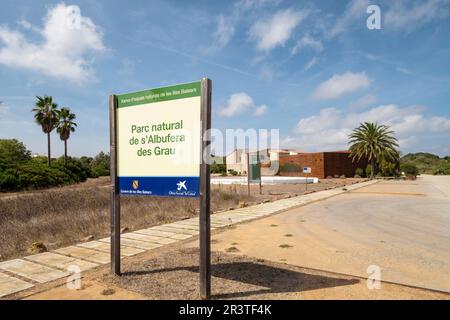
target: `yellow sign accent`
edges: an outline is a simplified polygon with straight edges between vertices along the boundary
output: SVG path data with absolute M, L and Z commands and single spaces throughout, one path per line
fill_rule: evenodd
M 137 180 L 133 180 L 133 189 L 138 189 L 139 185 L 139 181 Z

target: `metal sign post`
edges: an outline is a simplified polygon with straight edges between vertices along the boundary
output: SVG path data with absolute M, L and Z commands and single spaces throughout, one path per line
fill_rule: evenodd
M 114 274 L 119 275 L 121 274 L 120 265 L 120 201 L 119 188 L 117 176 L 117 138 L 116 123 L 117 97 L 112 94 L 109 98 L 110 128 L 110 172 L 111 194 L 110 216 L 111 226 L 111 237 L 110 241 L 111 247 L 111 270 Z
M 202 299 L 209 299 L 211 295 L 211 260 L 210 237 L 210 168 L 209 161 L 205 161 L 211 156 L 204 153 L 209 151 L 210 139 L 211 117 L 211 79 L 204 78 L 201 82 L 201 123 L 202 127 L 201 154 L 202 155 L 200 167 L 200 217 L 199 221 L 200 225 L 200 235 L 199 239 L 200 243 L 200 294 Z
M 262 181 L 261 168 L 261 164 L 259 150 L 258 148 L 257 157 L 257 165 L 258 163 L 260 170 L 259 168 L 260 172 L 259 185 L 259 194 L 262 195 Z
M 200 208 L 199 226 L 200 232 L 200 295 L 202 299 L 209 299 L 211 295 L 211 273 L 210 224 L 210 168 L 209 161 L 211 117 L 211 79 L 204 78 L 200 81 L 109 96 L 110 124 L 110 153 L 111 199 L 110 209 L 111 219 L 111 272 L 117 275 L 121 275 L 120 256 L 120 195 L 144 196 L 198 197 Z
M 250 152 L 248 152 L 247 155 L 247 194 L 249 198 L 250 196 Z
M 309 173 L 311 173 L 311 167 L 303 167 L 303 173 L 307 174 L 306 175 L 305 188 L 305 193 L 307 190 L 308 181 Z

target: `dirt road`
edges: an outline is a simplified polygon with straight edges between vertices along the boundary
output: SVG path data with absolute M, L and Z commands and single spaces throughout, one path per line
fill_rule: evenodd
M 381 267 L 381 280 L 397 283 L 445 291 L 450 293 L 450 200 L 449 195 L 450 177 L 424 176 L 415 181 L 386 181 L 314 204 L 288 211 L 278 215 L 239 226 L 235 229 L 214 236 L 213 250 L 232 251 L 254 257 L 303 267 L 336 272 L 364 277 L 368 277 L 367 268 L 372 265 Z

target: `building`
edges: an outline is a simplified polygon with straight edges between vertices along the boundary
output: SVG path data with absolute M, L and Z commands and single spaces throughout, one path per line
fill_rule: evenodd
M 353 177 L 357 168 L 365 169 L 368 165 L 368 161 L 364 159 L 357 162 L 353 162 L 350 156 L 350 151 L 336 151 L 332 152 L 301 153 L 279 157 L 280 171 L 280 175 L 285 176 L 303 176 L 316 177 L 320 179 L 338 176 Z M 311 173 L 305 174 L 303 172 L 303 167 L 311 167 Z
M 300 153 L 304 153 L 304 150 L 286 149 L 263 149 L 259 150 L 259 157 L 261 163 L 262 171 L 263 175 L 275 175 L 277 172 L 272 172 L 269 168 L 272 162 L 279 162 L 281 158 L 288 157 L 286 156 L 296 155 Z M 227 172 L 235 171 L 241 174 L 246 173 L 247 169 L 247 155 L 249 151 L 246 149 L 234 149 L 231 153 L 226 156 L 226 160 Z M 250 151 L 250 156 L 256 156 L 258 153 L 255 149 Z
M 227 172 L 234 171 L 238 172 L 238 173 L 242 174 L 246 173 L 247 169 L 247 156 L 249 152 L 247 149 L 234 149 L 231 153 L 226 156 L 226 162 Z M 259 150 L 259 159 L 262 164 L 270 164 L 271 157 L 268 149 Z M 254 150 L 250 152 L 250 157 L 258 155 L 258 151 Z

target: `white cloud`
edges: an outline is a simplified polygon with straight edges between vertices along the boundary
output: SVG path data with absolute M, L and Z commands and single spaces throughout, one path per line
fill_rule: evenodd
M 268 109 L 267 105 L 264 104 L 256 108 L 255 112 L 254 113 L 255 116 L 261 116 L 265 114 L 268 110 Z
M 450 119 L 445 117 L 431 116 L 426 116 L 423 112 L 423 108 L 417 106 L 407 107 L 400 107 L 396 105 L 382 105 L 363 112 L 355 112 L 347 113 L 335 108 L 322 109 L 318 114 L 308 117 L 300 119 L 292 134 L 284 139 L 283 144 L 303 148 L 310 150 L 338 150 L 348 148 L 348 134 L 362 122 L 366 121 L 389 125 L 394 132 L 399 141 L 400 149 L 407 149 L 415 146 L 419 146 L 421 150 L 427 149 L 427 146 L 419 144 L 421 136 L 425 134 L 450 133 Z
M 350 102 L 349 107 L 353 109 L 359 109 L 367 107 L 376 103 L 377 99 L 375 95 L 370 94 L 368 95 L 362 96 L 362 97 L 354 101 Z
M 0 101 L 0 114 L 5 113 L 9 110 L 8 106 L 3 103 L 5 102 Z
M 384 15 L 384 22 L 387 28 L 410 31 L 434 20 L 446 18 L 448 15 L 448 7 L 445 7 L 449 4 L 449 0 L 429 0 L 423 1 L 424 0 L 413 3 L 408 2 L 407 5 L 405 2 L 397 1 L 393 2 L 393 4 Z
M 361 18 L 366 17 L 366 11 L 369 4 L 369 0 L 353 0 L 348 3 L 344 12 L 334 23 L 332 27 L 327 30 L 327 36 L 330 38 L 334 37 L 340 34 L 345 31 L 355 21 Z M 365 28 L 365 22 L 364 25 Z
M 235 26 L 236 16 L 226 17 L 222 14 L 220 14 L 217 19 L 217 28 L 214 34 L 214 42 L 211 48 L 217 49 L 221 49 L 227 45 L 233 36 L 235 31 Z
M 259 116 L 263 114 L 267 111 L 267 105 L 256 106 L 251 96 L 244 92 L 238 92 L 240 93 L 235 93 L 230 96 L 227 102 L 226 106 L 222 107 L 219 112 L 219 115 L 225 117 L 232 117 L 243 113 L 252 109 L 255 109 L 255 115 Z
M 277 5 L 279 0 L 242 0 L 237 2 L 233 5 L 233 9 L 231 13 L 227 15 L 222 13 L 217 16 L 217 26 L 215 31 L 213 35 L 213 43 L 203 51 L 207 53 L 219 50 L 225 47 L 231 40 L 235 33 L 236 24 L 238 23 L 242 15 L 248 12 L 248 11 L 258 9 L 267 5 Z
M 306 71 L 313 67 L 317 62 L 319 60 L 315 57 L 312 58 L 312 59 L 305 64 L 304 69 Z
M 313 38 L 308 35 L 305 35 L 300 39 L 292 49 L 291 52 L 294 55 L 298 53 L 302 48 L 308 47 L 320 53 L 323 49 L 323 45 L 321 41 Z
M 92 65 L 92 53 L 105 51 L 106 49 L 102 41 L 102 34 L 90 18 L 81 16 L 77 19 L 73 14 L 80 11 L 78 6 L 67 6 L 63 2 L 49 9 L 45 18 L 43 29 L 34 27 L 23 19 L 20 24 L 26 29 L 31 29 L 43 36 L 40 42 L 30 42 L 23 33 L 9 29 L 8 27 L 0 26 L 0 41 L 4 46 L 0 48 L 0 64 L 13 68 L 27 69 L 51 77 L 68 80 L 79 83 L 95 79 L 95 75 Z
M 290 37 L 296 26 L 309 14 L 305 11 L 294 11 L 290 9 L 278 11 L 268 20 L 261 20 L 252 25 L 250 32 L 250 37 L 257 42 L 257 49 L 265 51 L 269 51 L 278 46 L 284 46 L 286 42 Z
M 334 75 L 329 79 L 319 85 L 315 90 L 312 96 L 313 100 L 325 100 L 334 99 L 339 97 L 347 93 L 350 93 L 369 86 L 370 82 L 369 78 L 364 73 L 357 73 L 347 72 L 340 75 Z

